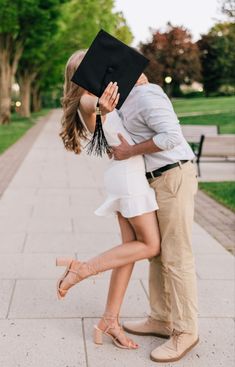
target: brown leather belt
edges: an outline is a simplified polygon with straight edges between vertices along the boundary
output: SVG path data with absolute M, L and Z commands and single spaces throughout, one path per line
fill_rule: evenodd
M 179 160 L 181 161 L 171 164 L 169 164 L 153 171 L 149 172 L 146 173 L 147 180 L 148 179 L 149 179 L 161 176 L 163 172 L 164 172 L 168 170 L 176 167 L 189 161 L 190 160 Z

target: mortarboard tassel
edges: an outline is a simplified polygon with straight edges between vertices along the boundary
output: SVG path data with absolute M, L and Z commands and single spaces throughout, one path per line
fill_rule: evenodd
M 92 138 L 88 144 L 86 146 L 86 151 L 89 155 L 93 154 L 101 157 L 108 152 L 110 148 L 107 141 L 102 127 L 101 112 L 99 108 L 99 103 L 98 101 L 96 108 L 96 125 L 94 133 Z

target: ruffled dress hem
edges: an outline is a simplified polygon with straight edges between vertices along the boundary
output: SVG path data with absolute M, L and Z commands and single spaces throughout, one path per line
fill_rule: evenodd
M 151 193 L 141 195 L 137 195 L 122 197 L 108 196 L 104 203 L 94 211 L 97 216 L 111 216 L 116 215 L 119 211 L 124 218 L 129 218 L 141 215 L 145 213 L 151 212 L 159 209 L 156 201 L 154 192 L 149 192 Z

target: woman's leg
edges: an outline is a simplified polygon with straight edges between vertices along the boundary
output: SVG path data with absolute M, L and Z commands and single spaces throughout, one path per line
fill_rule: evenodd
M 115 333 L 115 329 L 118 330 L 119 322 L 118 317 L 125 293 L 129 282 L 134 265 L 134 263 L 131 263 L 120 267 L 113 270 L 111 276 L 108 295 L 104 314 L 104 318 L 101 318 L 97 326 L 104 331 L 108 324 L 114 327 L 114 333 Z M 121 234 L 123 243 L 130 242 L 136 240 L 135 233 L 131 225 L 126 218 L 125 218 L 118 212 L 118 217 Z M 135 348 L 139 346 L 127 336 L 123 333 L 120 333 L 119 340 L 121 344 L 128 346 L 131 341 L 131 347 Z
M 160 236 L 158 224 L 155 212 L 151 212 L 128 219 L 135 232 L 137 240 L 127 242 L 124 244 L 119 245 L 83 263 L 79 261 L 74 261 L 69 269 L 73 272 L 69 272 L 63 281 L 59 288 L 66 291 L 73 285 L 71 284 L 97 273 L 116 268 L 133 263 L 138 260 L 150 258 L 156 256 L 160 251 Z
M 109 291 L 106 305 L 105 312 L 119 315 L 120 309 L 127 286 L 135 263 L 131 263 L 120 267 L 113 270 L 111 275 Z M 126 218 L 125 218 L 118 212 L 118 219 L 121 232 L 122 242 L 125 243 L 131 242 L 136 240 L 135 233 L 131 225 Z

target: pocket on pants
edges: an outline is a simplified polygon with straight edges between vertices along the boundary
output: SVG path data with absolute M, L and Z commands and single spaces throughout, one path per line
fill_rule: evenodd
M 182 181 L 182 171 L 181 169 L 177 167 L 177 169 L 170 170 L 164 174 L 164 184 L 165 188 L 171 195 L 176 196 L 181 185 Z
M 192 188 L 192 192 L 194 196 L 197 193 L 198 189 L 198 181 L 196 168 L 192 163 L 185 172 L 187 180 L 188 181 L 187 186 Z

